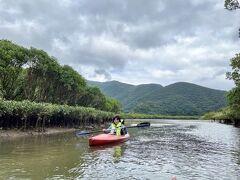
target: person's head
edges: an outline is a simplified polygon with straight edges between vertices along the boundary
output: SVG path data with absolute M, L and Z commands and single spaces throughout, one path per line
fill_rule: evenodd
M 120 115 L 119 117 L 118 115 L 113 118 L 113 123 L 117 124 L 118 122 L 122 122 L 121 121 Z

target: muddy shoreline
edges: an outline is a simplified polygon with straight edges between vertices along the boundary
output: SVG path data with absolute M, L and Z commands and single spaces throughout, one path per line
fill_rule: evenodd
M 90 130 L 102 128 L 102 129 L 106 127 L 107 125 L 107 123 L 104 123 L 106 124 L 84 126 L 77 128 L 58 127 L 45 128 L 44 131 L 39 132 L 35 129 L 23 131 L 18 129 L 12 129 L 6 130 L 0 129 L 0 140 L 3 139 L 14 139 L 24 137 L 28 137 L 44 135 L 51 135 L 63 133 L 80 131 L 83 130 Z
M 62 133 L 71 132 L 77 131 L 79 129 L 71 128 L 45 128 L 47 129 L 43 132 L 37 132 L 33 130 L 22 131 L 20 130 L 0 130 L 0 139 L 14 139 L 22 137 L 27 137 L 43 135 L 49 135 Z

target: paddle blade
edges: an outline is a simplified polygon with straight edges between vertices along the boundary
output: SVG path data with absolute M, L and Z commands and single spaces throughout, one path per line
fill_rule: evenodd
M 84 136 L 90 134 L 102 132 L 103 133 L 108 133 L 111 131 L 107 129 L 105 131 L 101 130 L 95 131 L 81 131 L 76 133 L 76 134 L 79 138 L 79 136 Z
M 79 136 L 87 135 L 91 133 L 92 132 L 86 131 L 79 131 L 81 132 L 76 132 L 76 135 Z
M 138 124 L 137 123 L 137 127 L 150 127 L 150 122 L 143 122 Z
M 148 122 L 143 122 L 145 123 L 140 123 L 135 126 L 129 126 L 125 128 L 139 128 L 146 127 L 150 127 L 150 123 Z

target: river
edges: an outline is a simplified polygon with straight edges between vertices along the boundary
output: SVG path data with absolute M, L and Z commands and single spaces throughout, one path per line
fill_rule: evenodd
M 240 129 L 232 126 L 216 123 L 204 121 L 170 120 L 143 120 L 151 122 L 152 127 L 141 129 L 128 129 L 131 136 L 129 141 L 115 146 L 95 147 L 89 147 L 87 137 L 76 137 L 74 133 L 67 133 L 55 135 L 49 135 L 21 138 L 13 140 L 0 140 L 0 179 L 45 179 L 49 180 L 56 179 L 146 179 L 157 179 L 170 180 L 174 175 L 178 180 L 195 179 L 199 180 L 203 179 L 240 180 Z

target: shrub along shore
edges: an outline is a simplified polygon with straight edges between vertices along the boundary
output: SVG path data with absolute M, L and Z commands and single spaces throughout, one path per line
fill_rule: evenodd
M 40 103 L 32 102 L 27 100 L 21 101 L 12 101 L 0 100 L 0 128 L 4 130 L 16 129 L 24 131 L 29 130 L 33 130 L 39 132 L 44 132 L 46 128 L 56 128 L 60 127 L 65 128 L 80 128 L 78 127 L 97 125 L 104 124 L 110 122 L 112 118 L 115 114 L 111 112 L 107 112 L 91 108 L 78 106 L 60 105 L 48 103 Z M 135 114 L 123 114 L 123 113 L 119 115 L 125 119 L 196 119 L 199 117 L 191 116 L 165 116 L 157 115 Z
M 239 110 L 236 110 L 228 106 L 228 107 L 218 110 L 220 111 L 206 113 L 206 114 L 201 117 L 201 119 L 205 119 L 209 120 L 209 119 L 213 120 L 218 121 L 221 123 L 234 125 L 236 127 L 240 127 L 240 114 Z
M 82 107 L 78 106 L 59 105 L 48 103 L 39 103 L 31 102 L 27 100 L 23 101 L 10 101 L 0 100 L 0 128 L 4 130 L 17 129 L 25 131 L 26 130 L 34 130 L 40 132 L 44 132 L 46 128 L 63 127 L 61 128 L 78 128 L 82 126 L 87 126 L 95 124 L 99 124 L 99 125 L 103 123 L 110 122 L 115 113 L 97 110 L 93 108 Z

